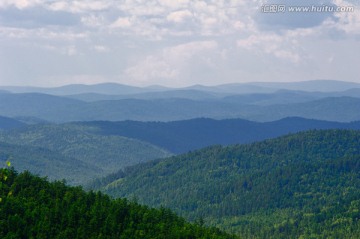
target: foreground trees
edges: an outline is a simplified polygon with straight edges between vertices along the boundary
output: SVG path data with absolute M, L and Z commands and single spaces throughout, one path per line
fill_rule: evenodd
M 50 183 L 44 179 L 32 175 L 28 172 L 17 174 L 13 169 L 0 169 L 1 178 L 0 191 L 0 238 L 127 238 L 234 238 L 216 229 L 203 227 L 198 224 L 190 224 L 169 210 L 164 208 L 152 209 L 124 199 L 113 200 L 101 193 L 85 192 L 79 187 L 68 187 L 62 182 L 56 182 Z

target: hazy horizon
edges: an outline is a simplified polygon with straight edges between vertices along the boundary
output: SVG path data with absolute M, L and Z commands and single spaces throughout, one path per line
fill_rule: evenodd
M 0 85 L 0 87 L 14 87 L 45 88 L 43 89 L 50 88 L 59 88 L 69 86 L 77 86 L 75 85 L 84 86 L 94 86 L 98 85 L 111 84 L 122 85 L 126 86 L 142 88 L 161 87 L 171 89 L 180 89 L 198 86 L 210 87 L 214 87 L 224 85 L 248 85 L 271 84 L 281 84 L 302 83 L 319 82 L 323 81 L 327 82 L 340 83 L 360 84 L 359 82 L 349 81 L 338 80 L 326 79 L 317 79 L 313 80 L 293 81 L 286 81 L 282 82 L 278 81 L 270 81 L 238 82 L 232 82 L 221 84 L 198 84 L 196 83 L 178 87 L 174 86 L 167 86 L 158 84 L 148 85 L 133 85 L 125 83 L 117 82 L 107 82 L 107 81 L 96 83 L 72 83 L 54 86 L 38 85 Z

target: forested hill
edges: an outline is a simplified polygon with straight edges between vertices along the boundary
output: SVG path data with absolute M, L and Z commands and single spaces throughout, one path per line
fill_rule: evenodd
M 175 238 L 189 238 L 218 239 L 236 238 L 213 228 L 206 228 L 199 224 L 190 224 L 167 209 L 152 209 L 124 199 L 113 200 L 104 194 L 91 192 L 86 193 L 79 187 L 69 187 L 60 182 L 49 183 L 44 179 L 33 176 L 27 172 L 19 174 L 12 170 L 0 168 L 0 238 L 6 239 L 15 238 L 81 238 L 88 239 L 97 238 L 136 239 Z
M 360 233 L 360 131 L 342 130 L 316 130 L 286 136 L 247 145 L 239 145 L 226 147 L 214 146 L 175 157 L 159 160 L 129 168 L 116 179 L 106 185 L 103 190 L 113 196 L 137 197 L 140 202 L 153 206 L 169 207 L 189 219 L 203 217 L 206 223 L 218 226 L 247 238 L 356 238 Z M 112 174 L 113 179 L 117 176 Z

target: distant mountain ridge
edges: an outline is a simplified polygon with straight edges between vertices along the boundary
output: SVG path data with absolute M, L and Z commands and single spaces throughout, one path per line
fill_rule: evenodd
M 243 118 L 249 120 L 262 122 L 278 120 L 287 117 L 301 117 L 322 120 L 346 122 L 360 120 L 360 83 L 324 80 L 279 83 L 273 82 L 262 82 L 225 84 L 214 86 L 207 86 L 197 85 L 180 88 L 170 88 L 158 86 L 142 87 L 131 86 L 114 83 L 107 83 L 92 85 L 69 85 L 52 88 L 26 87 L 0 87 L 0 91 L 5 90 L 9 93 L 0 93 L 0 115 L 7 117 L 28 119 L 38 121 L 46 121 L 58 123 L 74 121 L 92 121 L 96 120 L 115 121 L 129 120 L 146 121 L 169 121 L 184 120 L 203 117 L 217 119 Z
M 15 93 L 41 93 L 59 95 L 69 95 L 89 93 L 105 94 L 112 95 L 135 94 L 149 92 L 159 92 L 177 90 L 196 90 L 217 93 L 246 94 L 251 93 L 272 93 L 278 90 L 295 90 L 315 92 L 328 92 L 343 91 L 355 88 L 360 88 L 360 83 L 331 80 L 308 80 L 310 81 L 290 82 L 263 82 L 241 83 L 234 83 L 210 86 L 198 85 L 176 88 L 172 88 L 161 86 L 138 87 L 116 83 L 103 83 L 91 85 L 78 84 L 68 85 L 57 87 L 34 87 L 12 86 L 0 86 L 0 90 L 9 91 Z
M 136 121 L 80 121 L 72 123 L 67 123 L 52 127 L 46 126 L 50 123 L 44 123 L 38 122 L 39 126 L 23 128 L 23 131 L 11 131 L 8 133 L 18 135 L 15 138 L 30 130 L 34 130 L 48 127 L 52 131 L 60 130 L 58 135 L 62 135 L 60 128 L 69 128 L 73 127 L 75 131 L 82 128 L 93 134 L 104 136 L 118 136 L 140 140 L 152 144 L 176 154 L 183 153 L 212 145 L 226 145 L 248 143 L 276 137 L 287 134 L 314 129 L 360 129 L 360 121 L 356 121 L 348 123 L 309 119 L 298 117 L 288 117 L 279 120 L 266 122 L 259 122 L 240 119 L 229 119 L 219 120 L 208 118 L 198 118 L 186 120 L 165 122 L 153 121 L 148 122 Z M 20 122 L 20 124 L 16 124 L 13 128 L 23 127 L 26 125 Z M 4 119 L 13 120 L 10 117 Z M 6 126 L 0 124 L 0 128 Z
M 126 94 L 132 94 L 139 93 L 156 91 L 163 88 L 144 87 L 144 88 L 115 83 L 102 83 L 100 84 L 89 85 L 81 84 L 76 84 L 68 85 L 57 87 L 49 88 L 51 87 L 34 87 L 12 86 L 0 86 L 0 90 L 1 89 L 15 93 L 39 93 L 57 95 L 67 95 L 89 93 L 108 94 L 110 95 L 115 94 L 119 95 Z
M 257 85 L 264 87 L 276 88 L 279 89 L 296 90 L 312 92 L 328 92 L 345 91 L 354 88 L 359 88 L 360 84 L 358 83 L 333 80 L 328 80 L 322 79 L 324 80 L 314 80 L 294 82 L 256 82 L 252 84 Z
M 128 94 L 114 95 L 94 93 L 87 93 L 71 95 L 66 95 L 67 98 L 82 100 L 86 102 L 90 102 L 110 100 L 135 99 L 141 99 L 145 100 L 158 99 L 165 99 L 174 98 L 195 100 L 214 99 L 220 98 L 229 94 L 224 93 L 219 93 L 187 89 L 189 90 L 182 89 L 178 89 L 180 90 L 175 90 L 159 91 L 140 93 L 132 94 Z
M 343 123 L 308 119 L 296 117 L 291 117 L 275 121 L 262 123 L 249 121 L 240 119 L 234 119 L 218 120 L 203 118 L 180 121 L 166 122 L 146 122 L 132 121 L 110 122 L 94 121 L 96 122 L 80 122 L 75 124 L 98 128 L 97 133 L 105 135 L 120 135 L 126 137 L 134 138 L 151 143 L 174 153 L 185 153 L 191 150 L 198 149 L 212 145 L 227 145 L 253 142 L 276 137 L 287 134 L 314 129 L 360 129 L 360 121 L 348 123 Z
M 35 93 L 24 93 L 20 94 L 0 94 L 0 115 L 13 118 L 18 117 L 33 117 L 52 122 L 87 121 L 101 120 L 112 121 L 132 120 L 143 121 L 171 121 L 205 117 L 217 119 L 241 118 L 249 120 L 260 121 L 272 121 L 287 117 L 301 117 L 332 121 L 348 122 L 353 121 L 360 120 L 360 98 L 350 97 L 328 97 L 300 103 L 279 104 L 261 105 L 251 104 L 237 100 L 230 100 L 221 98 L 213 100 L 194 100 L 178 98 L 150 99 L 151 100 L 132 99 L 114 100 L 87 102 L 71 99 L 64 97 Z

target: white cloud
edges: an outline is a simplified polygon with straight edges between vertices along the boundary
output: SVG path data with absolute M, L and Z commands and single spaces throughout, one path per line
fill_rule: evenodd
M 146 0 L 139 1 L 127 0 L 123 2 L 120 2 L 116 5 L 118 9 L 120 9 L 123 13 L 136 17 L 156 17 L 161 16 L 166 13 L 166 9 L 155 1 L 154 0 L 144 1 Z
M 237 47 L 245 49 L 254 53 L 260 56 L 263 55 L 271 55 L 277 58 L 285 61 L 289 61 L 295 64 L 301 63 L 305 59 L 309 59 L 311 52 L 305 53 L 302 48 L 301 42 L 314 35 L 318 34 L 318 31 L 314 29 L 300 28 L 301 29 L 288 30 L 280 33 L 274 32 L 264 32 L 254 29 L 250 32 L 251 35 L 246 38 L 237 40 Z
M 104 16 L 91 14 L 92 15 L 88 15 L 81 17 L 81 22 L 86 26 L 96 28 L 100 28 L 105 25 L 106 25 L 106 21 Z
M 163 39 L 169 37 L 189 35 L 193 34 L 211 36 L 234 33 L 242 30 L 239 23 L 247 24 L 245 19 L 241 13 L 242 11 L 238 7 L 243 5 L 245 1 L 199 1 L 179 0 L 175 1 L 171 0 L 132 0 L 116 1 L 108 0 L 100 1 L 96 0 L 80 1 L 56 0 L 50 2 L 42 0 L 23 0 L 9 1 L 5 0 L 1 2 L 3 7 L 8 6 L 11 4 L 24 8 L 29 8 L 35 5 L 42 9 L 52 12 L 68 12 L 79 18 L 81 24 L 78 27 L 73 24 L 79 31 L 83 27 L 87 27 L 103 29 L 109 26 L 113 29 L 108 32 L 112 33 L 118 29 L 119 33 L 136 36 L 147 36 L 153 39 Z M 181 25 L 175 27 L 168 22 L 176 23 Z M 130 31 L 122 31 L 122 29 L 132 27 Z
M 147 84 L 155 79 L 173 79 L 179 75 L 179 71 L 177 69 L 173 69 L 170 63 L 158 57 L 148 56 L 143 61 L 136 65 L 126 69 L 125 74 L 136 82 L 142 84 Z
M 95 45 L 93 48 L 94 50 L 100 53 L 105 53 L 110 51 L 109 47 L 101 45 Z
M 57 31 L 57 28 L 53 28 L 27 29 L 23 29 L 7 27 L 0 27 L 0 35 L 5 39 L 9 38 L 10 39 L 20 39 L 24 41 L 29 41 L 35 43 L 38 41 L 46 40 L 49 41 L 59 41 L 66 42 L 79 40 L 88 38 L 88 32 L 78 32 L 70 30 L 61 31 Z
M 55 52 L 57 54 L 61 55 L 70 56 L 68 57 L 74 56 L 79 54 L 79 52 L 76 46 L 74 45 L 55 46 L 53 46 L 55 45 L 43 45 L 41 47 L 49 51 Z
M 338 29 L 343 31 L 347 34 L 352 35 L 360 35 L 360 12 L 359 14 L 360 9 L 359 2 L 357 2 L 357 5 L 352 1 L 335 0 L 335 2 L 337 6 L 348 7 L 353 7 L 353 11 L 352 12 L 350 8 L 349 11 L 339 12 L 335 14 L 338 20 L 337 22 L 333 22 L 334 26 Z
M 183 8 L 187 7 L 190 1 L 191 0 L 179 0 L 173 1 L 175 0 L 159 0 L 157 1 L 161 4 L 160 5 L 173 9 L 176 9 Z
M 77 54 L 78 52 L 75 46 L 69 46 L 65 48 L 65 54 L 69 56 L 73 56 Z
M 166 18 L 167 20 L 172 22 L 179 23 L 183 22 L 185 19 L 190 18 L 194 15 L 188 10 L 182 10 L 180 11 L 176 11 L 169 14 Z
M 42 3 L 44 1 L 38 0 L 1 0 L 0 3 L 0 8 L 5 8 L 13 6 L 19 9 L 23 9 L 35 6 Z
M 128 28 L 132 26 L 132 24 L 130 18 L 126 17 L 121 17 L 119 18 L 109 26 L 112 28 Z
M 34 32 L 33 36 L 40 38 L 51 40 L 71 41 L 77 41 L 75 40 L 85 39 L 88 37 L 88 33 L 84 32 L 64 31 L 63 32 L 49 29 L 50 30 L 40 29 L 39 30 Z
M 194 55 L 204 51 L 211 50 L 217 48 L 218 45 L 216 41 L 195 41 L 197 42 L 193 42 L 177 45 L 177 46 L 164 49 L 163 54 L 165 56 L 168 58 L 179 59 L 182 61 L 186 60 L 190 58 Z
M 132 32 L 127 31 L 126 35 L 131 34 L 135 36 L 155 36 L 151 39 L 163 39 L 168 37 L 188 35 L 191 33 L 198 35 L 212 36 L 237 33 L 242 30 L 238 23 L 248 24 L 249 19 L 241 13 L 254 11 L 254 8 L 240 8 L 246 3 L 243 1 L 197 1 L 181 0 L 177 1 L 169 0 L 142 0 L 134 1 L 126 0 L 122 2 L 114 2 L 112 8 L 119 8 L 119 18 L 111 26 L 129 26 L 131 22 Z M 166 23 L 171 23 L 180 24 L 180 26 L 176 26 Z
M 0 27 L 0 36 L 4 39 L 9 39 L 10 41 L 16 39 L 21 39 L 29 37 L 29 30 L 22 29 L 10 27 Z
M 99 11 L 103 10 L 108 9 L 111 5 L 109 1 L 98 1 L 89 0 L 85 1 L 55 1 L 49 4 L 48 3 L 48 8 L 54 11 L 66 11 L 74 13 L 84 13 L 94 11 Z
M 183 76 L 189 65 L 195 63 L 191 60 L 197 56 L 213 50 L 217 49 L 218 45 L 216 41 L 199 41 L 197 42 L 193 42 L 182 44 L 176 46 L 163 49 L 159 54 L 147 56 L 141 61 L 125 70 L 125 74 L 135 82 L 142 84 L 148 84 L 154 80 L 161 80 L 165 84 L 178 80 Z M 202 59 L 202 62 L 197 62 L 197 64 L 208 64 L 207 59 Z

